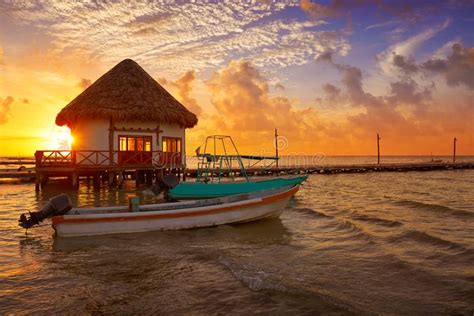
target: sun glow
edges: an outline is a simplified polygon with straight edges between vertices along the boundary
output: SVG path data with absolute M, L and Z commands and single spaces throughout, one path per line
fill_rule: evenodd
M 73 142 L 74 138 L 71 134 L 70 130 L 65 127 L 61 127 L 63 128 L 56 128 L 53 130 L 49 131 L 48 136 L 47 135 L 49 149 L 62 150 L 70 150 Z

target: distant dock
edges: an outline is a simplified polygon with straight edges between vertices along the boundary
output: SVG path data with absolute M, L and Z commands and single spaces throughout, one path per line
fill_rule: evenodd
M 474 169 L 474 162 L 461 162 L 455 163 L 441 162 L 430 162 L 426 163 L 392 163 L 370 164 L 333 165 L 316 165 L 310 166 L 306 165 L 296 166 L 287 166 L 264 168 L 246 168 L 247 175 L 255 176 L 295 174 L 329 174 L 352 173 L 379 172 L 397 172 L 420 171 L 450 170 L 459 169 Z M 196 177 L 197 169 L 186 169 L 186 174 L 191 177 Z M 234 169 L 230 171 L 236 174 L 240 174 L 240 169 Z M 228 171 L 223 170 L 223 176 L 228 176 Z
M 296 166 L 264 167 L 251 167 L 246 169 L 247 174 L 251 176 L 290 175 L 291 174 L 319 174 L 323 175 L 353 173 L 382 172 L 434 171 L 447 170 L 474 169 L 474 162 L 458 162 L 454 163 L 446 162 L 428 162 L 424 163 L 392 163 L 370 164 L 334 165 L 315 165 L 311 166 L 305 165 Z M 34 182 L 36 178 L 34 168 L 29 168 L 21 167 L 18 169 L 0 169 L 0 179 L 16 179 L 23 182 Z M 185 176 L 193 178 L 197 176 L 197 168 L 189 168 L 185 170 Z M 136 172 L 131 172 L 125 175 L 127 179 L 134 179 Z M 241 175 L 240 169 L 231 169 L 230 172 L 238 176 Z M 226 177 L 229 175 L 229 170 L 222 170 L 222 176 Z M 62 176 L 59 173 L 51 176 Z M 86 175 L 79 178 L 88 178 Z

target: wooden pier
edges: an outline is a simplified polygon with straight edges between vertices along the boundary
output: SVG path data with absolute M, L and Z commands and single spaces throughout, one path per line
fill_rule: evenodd
M 279 175 L 294 174 L 326 174 L 355 173 L 378 172 L 397 172 L 420 171 L 452 170 L 459 169 L 474 169 L 474 161 L 472 162 L 459 162 L 455 163 L 443 162 L 413 163 L 360 164 L 344 165 L 314 165 L 310 166 L 306 165 L 294 166 L 285 166 L 265 168 L 246 168 L 247 174 L 253 176 Z M 186 175 L 190 177 L 195 177 L 197 173 L 197 169 L 186 169 Z M 230 173 L 238 175 L 240 174 L 240 169 L 231 169 Z M 223 176 L 228 176 L 229 171 L 223 170 L 222 173 Z
M 50 178 L 65 177 L 69 179 L 72 185 L 77 187 L 80 179 L 92 179 L 96 186 L 105 181 L 111 185 L 119 185 L 126 179 L 134 179 L 138 185 L 143 184 L 150 184 L 156 181 L 165 173 L 174 173 L 184 177 L 196 178 L 197 170 L 193 168 L 184 169 L 184 166 L 165 163 L 164 158 L 160 161 L 158 152 L 153 156 L 158 160 L 145 164 L 110 163 L 109 159 L 104 157 L 105 153 L 98 153 L 92 154 L 76 153 L 76 161 L 73 165 L 73 157 L 57 153 L 50 156 L 43 156 L 37 163 L 36 171 L 32 168 L 23 168 L 19 170 L 12 170 L 0 169 L 0 179 L 15 179 L 28 182 L 35 181 L 38 187 L 45 186 Z M 246 169 L 248 175 L 255 176 L 262 176 L 296 174 L 318 174 L 325 175 L 347 173 L 385 172 L 399 172 L 474 169 L 474 161 L 472 162 L 455 162 L 397 163 L 338 165 L 313 165 L 259 167 L 251 167 Z M 230 170 L 234 175 L 240 176 L 240 169 Z M 223 170 L 222 177 L 229 176 L 229 170 Z

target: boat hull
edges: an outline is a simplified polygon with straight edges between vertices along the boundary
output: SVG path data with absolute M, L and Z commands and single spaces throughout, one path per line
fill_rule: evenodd
M 177 200 L 202 199 L 228 196 L 281 187 L 298 185 L 307 179 L 307 175 L 303 176 L 299 176 L 287 178 L 278 178 L 267 180 L 248 182 L 231 182 L 211 183 L 189 182 L 183 182 L 179 184 L 174 188 L 170 190 L 169 195 L 172 199 Z
M 288 201 L 298 190 L 298 185 L 288 190 L 267 196 L 229 203 L 178 210 L 168 210 L 137 212 L 128 212 L 105 214 L 67 215 L 52 217 L 53 226 L 58 236 L 65 237 L 83 236 L 153 231 L 160 230 L 173 230 L 206 227 L 227 224 L 247 222 L 267 218 L 280 216 Z

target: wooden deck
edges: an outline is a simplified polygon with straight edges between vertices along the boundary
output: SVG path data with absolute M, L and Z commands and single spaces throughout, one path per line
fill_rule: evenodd
M 80 177 L 92 177 L 95 185 L 100 185 L 101 182 L 105 181 L 112 185 L 116 185 L 120 187 L 124 179 L 130 174 L 134 174 L 134 178 L 139 186 L 142 183 L 151 184 L 162 176 L 164 170 L 178 170 L 178 174 L 184 168 L 181 153 L 173 153 L 158 151 L 137 151 L 133 152 L 115 151 L 85 150 L 41 150 L 35 152 L 35 173 L 36 189 L 43 187 L 47 184 L 50 178 L 65 177 L 71 180 L 73 187 L 78 187 Z

